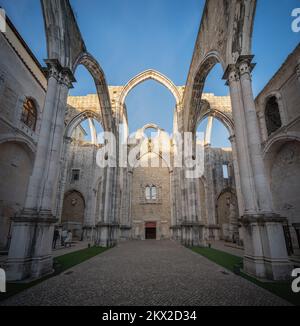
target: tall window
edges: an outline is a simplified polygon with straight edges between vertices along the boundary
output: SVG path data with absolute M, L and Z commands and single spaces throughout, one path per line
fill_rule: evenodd
M 29 127 L 30 129 L 35 130 L 36 126 L 37 116 L 37 110 L 33 100 L 27 98 L 23 105 L 23 109 L 22 114 L 21 121 Z
M 157 198 L 157 187 L 155 186 L 146 186 L 145 191 L 146 200 L 156 200 Z
M 269 136 L 281 127 L 282 125 L 278 102 L 276 97 L 274 96 L 273 96 L 268 99 L 266 106 L 265 113 L 266 125 L 268 133 Z
M 223 178 L 225 179 L 229 179 L 229 169 L 228 164 L 223 164 Z
M 71 178 L 71 182 L 73 183 L 77 181 L 79 181 L 80 177 L 80 170 L 78 169 L 73 169 L 72 172 Z

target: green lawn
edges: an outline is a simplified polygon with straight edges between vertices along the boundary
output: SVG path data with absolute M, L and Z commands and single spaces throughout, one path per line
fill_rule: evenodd
M 107 250 L 107 248 L 99 247 L 92 247 L 74 252 L 61 256 L 54 258 L 54 273 L 50 275 L 35 281 L 28 283 L 7 283 L 7 293 L 0 293 L 0 301 L 8 298 L 9 297 L 27 289 L 44 281 L 54 276 L 58 275 L 71 268 L 90 259 L 91 258 L 100 254 Z
M 282 298 L 295 305 L 300 306 L 300 293 L 296 294 L 292 292 L 291 287 L 291 282 L 263 282 L 258 280 L 243 273 L 241 270 L 243 267 L 243 258 L 229 254 L 228 253 L 211 248 L 204 248 L 194 247 L 190 249 L 203 256 L 217 264 L 232 272 L 238 272 L 240 269 L 239 275 L 244 278 L 248 280 Z

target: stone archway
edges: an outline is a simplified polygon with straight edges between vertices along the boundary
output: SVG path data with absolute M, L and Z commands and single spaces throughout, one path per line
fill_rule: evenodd
M 71 230 L 74 238 L 78 240 L 82 238 L 83 227 L 84 223 L 85 211 L 85 201 L 83 195 L 79 192 L 75 190 L 71 190 L 66 193 L 64 197 L 63 207 L 61 221 L 64 230 Z
M 232 242 L 236 242 L 238 239 L 238 219 L 237 202 L 237 198 L 234 192 L 230 189 L 224 189 L 218 197 L 217 202 L 217 223 L 220 228 L 220 236 L 221 240 Z
M 0 193 L 0 248 L 4 248 L 8 249 L 12 218 L 22 210 L 24 204 L 26 191 L 33 166 L 33 153 L 25 143 L 16 141 L 9 141 L 0 143 L 0 178 L 1 182 Z
M 300 254 L 300 174 L 300 142 L 295 140 L 283 142 L 280 146 L 275 146 L 274 150 L 273 159 L 270 172 L 271 180 L 271 187 L 275 209 L 277 213 L 287 218 L 288 225 L 285 226 L 285 231 L 287 243 L 290 254 L 296 254 L 299 260 Z
M 176 121 L 176 125 L 174 122 L 174 130 L 178 129 L 177 128 L 177 113 L 181 110 L 182 102 L 182 95 L 178 88 L 174 84 L 171 80 L 161 73 L 153 69 L 149 69 L 137 75 L 130 80 L 123 88 L 118 101 L 118 112 L 124 112 L 125 102 L 127 96 L 135 87 L 144 82 L 148 80 L 153 80 L 165 87 L 171 92 L 175 99 L 176 103 L 176 107 L 174 115 L 174 121 Z M 127 120 L 126 123 L 128 126 Z
M 181 97 L 179 92 L 177 88 L 170 79 L 169 79 L 161 73 L 155 70 L 150 69 L 143 72 L 131 79 L 123 89 L 122 93 L 121 93 L 119 101 L 120 107 L 124 107 L 125 100 L 130 91 L 138 85 L 142 83 L 147 80 L 151 79 L 156 81 L 166 87 L 173 95 L 176 101 L 176 105 L 179 106 L 181 102 Z

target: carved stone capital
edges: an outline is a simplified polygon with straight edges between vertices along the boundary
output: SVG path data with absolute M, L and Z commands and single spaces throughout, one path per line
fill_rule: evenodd
M 47 66 L 46 68 L 43 68 L 44 73 L 47 79 L 54 78 L 57 80 L 59 80 L 60 70 L 61 72 L 62 67 L 58 60 L 56 59 L 47 59 L 45 60 L 44 60 Z
M 55 78 L 59 83 L 68 87 L 69 88 L 73 88 L 73 83 L 77 81 L 76 80 L 72 72 L 69 68 L 65 67 L 62 67 L 58 59 L 48 59 L 44 61 L 46 62 L 47 67 L 43 69 L 44 73 L 48 80 L 51 78 Z
M 241 55 L 238 59 L 236 65 L 237 68 L 239 72 L 240 76 L 247 75 L 251 76 L 251 73 L 256 65 L 255 63 L 252 63 L 254 56 L 252 55 Z
M 66 86 L 70 89 L 73 88 L 73 83 L 77 81 L 76 80 L 72 72 L 69 68 L 63 68 L 60 73 L 59 79 L 59 83 Z
M 226 80 L 226 85 L 229 85 L 234 82 L 238 82 L 239 80 L 239 72 L 236 66 L 237 65 L 231 64 L 229 65 L 228 65 L 224 74 L 223 79 L 224 80 Z

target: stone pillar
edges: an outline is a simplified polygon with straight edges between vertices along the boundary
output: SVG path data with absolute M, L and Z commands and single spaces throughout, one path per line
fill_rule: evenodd
M 117 220 L 115 215 L 116 207 L 115 208 L 116 202 L 116 189 L 117 167 L 105 167 L 105 173 L 106 175 L 104 189 L 105 189 L 104 210 L 104 219 L 96 225 L 97 231 L 97 241 L 96 241 L 99 246 L 106 247 L 110 247 L 116 244 L 118 235 L 119 228 L 119 224 Z
M 264 109 L 263 107 L 262 108 L 258 113 L 258 117 L 260 126 L 262 141 L 265 142 L 268 140 L 268 134 L 267 130 L 265 114 Z M 261 106 L 263 106 L 263 105 L 262 103 Z
M 245 251 L 244 256 L 244 269 L 246 273 L 262 279 L 280 280 L 289 278 L 291 267 L 288 258 L 282 224 L 283 219 L 274 214 L 273 210 L 270 190 L 265 171 L 262 155 L 261 142 L 252 90 L 251 79 L 250 73 L 253 66 L 251 63 L 252 56 L 241 56 L 236 65 L 231 65 L 228 67 L 224 77 L 228 80 L 230 90 L 235 128 L 238 161 L 240 170 L 241 188 L 243 196 L 245 209 L 242 219 L 244 238 Z
M 253 56 L 241 56 L 238 62 L 238 66 L 240 74 L 240 79 L 246 124 L 247 136 L 251 164 L 253 171 L 256 192 L 257 192 L 258 205 L 260 210 L 263 214 L 271 214 L 273 213 L 271 192 L 269 183 L 266 176 L 266 173 L 262 155 L 262 150 L 260 133 L 252 89 L 251 71 L 253 67 L 251 63 Z
M 55 202 L 58 180 L 59 166 L 63 137 L 64 120 L 68 88 L 74 80 L 72 73 L 68 69 L 62 68 L 57 60 L 47 60 L 48 71 L 48 85 L 43 112 L 42 122 L 33 171 L 30 180 L 24 209 L 19 216 L 15 217 L 13 225 L 11 246 L 6 266 L 7 278 L 10 281 L 17 281 L 27 279 L 33 279 L 41 277 L 53 271 L 52 256 L 52 244 L 54 224 L 57 220 L 54 216 L 53 212 L 56 208 Z
M 213 170 L 213 163 L 212 150 L 209 144 L 205 148 L 205 177 L 207 184 L 206 203 L 209 214 L 207 217 L 208 219 L 208 226 L 213 229 L 217 227 L 216 211 L 216 207 L 215 202 L 216 201 L 214 185 Z M 215 233 L 214 230 L 213 233 Z
M 245 207 L 244 209 L 244 204 L 241 187 L 240 174 L 238 161 L 236 143 L 236 139 L 235 135 L 232 135 L 229 139 L 231 143 L 232 149 L 233 160 L 233 164 L 235 180 L 235 184 L 237 196 L 238 204 L 239 217 L 242 217 L 244 213 Z
M 196 182 L 199 180 L 195 178 L 185 178 L 186 190 L 186 197 L 185 202 L 186 212 L 186 216 L 185 220 L 181 223 L 182 233 L 182 243 L 186 246 L 192 247 L 193 246 L 204 246 L 204 241 L 203 226 L 200 222 L 197 213 L 198 212 L 197 205 L 200 197 L 197 191 Z
M 214 117 L 213 116 L 209 116 L 208 118 L 208 122 L 207 127 L 205 134 L 205 140 L 204 145 L 211 145 L 211 140 L 213 124 Z
M 91 140 L 92 144 L 96 145 L 97 143 L 97 132 L 95 126 L 94 121 L 91 117 L 90 119 L 89 117 L 88 122 L 91 135 Z
M 58 222 L 61 223 L 61 219 L 63 206 L 65 192 L 65 188 L 67 180 L 68 172 L 68 166 L 70 151 L 72 145 L 73 139 L 69 137 L 65 137 L 63 147 L 63 153 L 61 159 L 62 164 L 61 165 L 61 172 L 59 186 L 59 190 L 57 196 L 57 200 L 56 217 L 58 218 Z
M 230 89 L 230 94 L 232 107 L 233 119 L 235 124 L 236 150 L 237 158 L 239 167 L 241 188 L 243 197 L 244 210 L 243 215 L 248 214 L 256 214 L 258 207 L 256 198 L 255 187 L 248 146 L 246 127 L 246 122 L 243 107 L 243 102 L 241 94 L 241 89 L 240 85 L 239 74 L 235 66 L 233 65 L 228 67 L 225 73 L 224 78 L 228 80 L 228 84 Z

